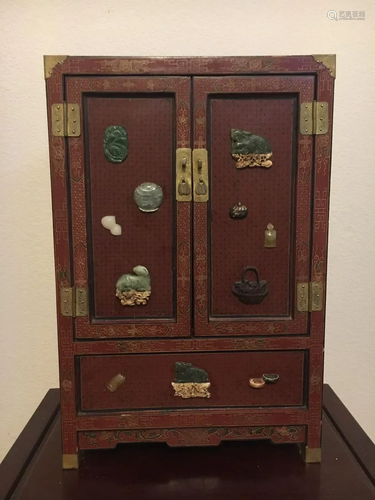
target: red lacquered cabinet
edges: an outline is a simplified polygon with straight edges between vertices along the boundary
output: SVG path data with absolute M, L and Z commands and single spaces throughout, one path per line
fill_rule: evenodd
M 120 443 L 158 441 L 174 446 L 218 445 L 223 440 L 271 439 L 274 443 L 299 442 L 306 462 L 320 462 L 321 420 L 328 217 L 335 55 L 313 56 L 188 58 L 138 58 L 45 56 L 54 229 L 64 468 L 78 468 L 81 450 L 113 447 Z

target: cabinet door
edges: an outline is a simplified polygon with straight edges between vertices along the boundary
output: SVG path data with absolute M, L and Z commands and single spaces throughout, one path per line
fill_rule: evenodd
M 83 77 L 67 76 L 66 81 L 66 102 L 80 104 L 82 112 L 82 133 L 78 138 L 70 137 L 67 142 L 68 150 L 74 273 L 73 285 L 89 289 L 89 316 L 75 318 L 75 334 L 77 338 L 142 337 L 186 336 L 190 334 L 190 220 L 191 202 L 176 202 L 176 148 L 190 148 L 190 78 L 128 77 Z M 135 188 L 146 182 L 156 184 L 157 196 L 149 201 L 148 191 L 141 188 L 138 205 L 134 197 Z M 118 227 L 111 233 L 111 221 L 107 219 L 107 228 L 102 225 L 102 217 L 115 216 Z M 129 288 L 136 290 L 138 295 L 127 295 Z M 116 281 L 125 274 L 122 282 L 123 290 Z M 162 204 L 157 210 L 150 212 L 145 210 L 155 210 L 162 197 Z M 151 296 L 149 292 L 148 275 L 151 279 Z M 142 266 L 139 273 L 132 271 L 137 266 Z M 118 289 L 126 295 L 115 296 Z M 146 293 L 142 283 L 146 280 Z
M 302 102 L 311 102 L 314 98 L 314 77 L 309 75 L 295 76 L 199 77 L 194 79 L 194 147 L 208 149 L 209 191 L 209 201 L 194 203 L 195 335 L 254 335 L 307 334 L 309 313 L 296 311 L 296 284 L 309 281 L 311 247 L 311 204 L 313 152 L 313 136 L 301 135 L 299 129 L 299 107 Z M 245 267 L 256 267 L 260 279 L 268 282 L 268 295 L 264 283 L 259 288 L 259 303 L 248 294 L 257 278 L 252 270 L 244 275 L 245 286 L 240 285 Z M 267 248 L 265 240 L 268 223 L 272 224 L 276 233 L 276 246 Z M 234 206 L 237 218 L 230 218 L 230 211 Z M 259 156 L 246 155 L 250 150 Z M 233 293 L 233 287 L 241 292 L 237 295 Z M 235 157 L 231 156 L 233 152 L 242 153 Z

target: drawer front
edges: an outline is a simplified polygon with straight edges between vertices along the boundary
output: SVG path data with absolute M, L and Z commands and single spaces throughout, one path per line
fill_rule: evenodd
M 305 351 L 268 351 L 266 352 L 240 352 L 179 354 L 86 356 L 80 357 L 81 411 L 175 408 L 210 407 L 231 407 L 296 406 L 304 404 L 304 373 Z M 210 385 L 209 390 L 210 397 L 191 397 L 187 399 L 177 396 L 171 382 L 175 382 L 175 363 L 188 363 L 207 372 Z M 265 384 L 261 389 L 250 388 L 249 379 L 262 377 L 263 373 L 276 373 L 280 376 L 276 383 Z

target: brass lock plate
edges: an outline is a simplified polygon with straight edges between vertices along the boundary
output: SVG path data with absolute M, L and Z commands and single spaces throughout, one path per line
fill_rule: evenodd
M 209 191 L 208 168 L 208 155 L 206 149 L 193 149 L 193 173 L 194 195 L 194 202 L 207 202 L 209 199 Z
M 176 200 L 182 202 L 186 201 L 190 202 L 192 200 L 191 177 L 191 148 L 180 148 L 176 150 Z

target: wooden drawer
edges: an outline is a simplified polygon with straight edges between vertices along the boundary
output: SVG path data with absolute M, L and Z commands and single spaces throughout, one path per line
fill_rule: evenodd
M 171 408 L 257 406 L 294 406 L 303 404 L 304 390 L 304 373 L 305 351 L 268 351 L 266 352 L 240 352 L 179 354 L 84 356 L 80 358 L 81 411 Z M 174 390 L 171 384 L 175 379 L 175 362 L 191 363 L 195 367 L 203 369 L 207 372 L 211 386 L 209 390 L 211 397 L 184 399 L 174 395 Z M 254 389 L 249 386 L 249 379 L 253 377 L 262 377 L 263 373 L 277 373 L 280 377 L 276 384 L 266 384 L 262 389 Z M 112 393 L 107 387 L 109 382 L 117 373 L 125 376 L 125 381 Z

